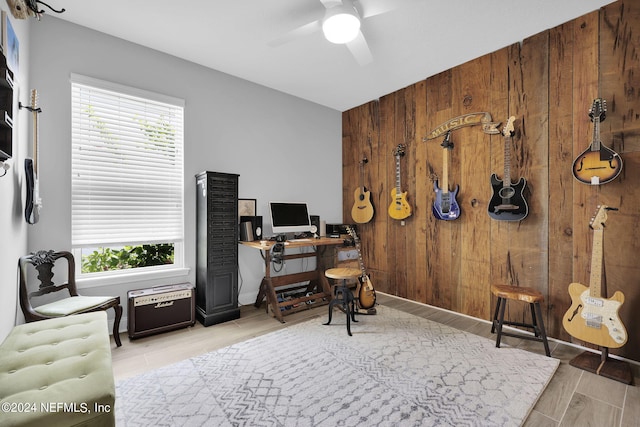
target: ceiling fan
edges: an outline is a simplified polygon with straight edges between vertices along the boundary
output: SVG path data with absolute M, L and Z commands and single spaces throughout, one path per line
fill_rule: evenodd
M 361 24 L 364 19 L 391 11 L 397 7 L 397 2 L 389 0 L 385 1 L 368 0 L 319 0 L 325 7 L 324 16 L 320 19 L 311 22 L 294 29 L 269 42 L 269 46 L 279 46 L 294 40 L 314 33 L 321 30 L 328 41 L 337 44 L 345 44 L 357 62 L 362 66 L 369 64 L 373 59 L 370 49 L 361 30 Z

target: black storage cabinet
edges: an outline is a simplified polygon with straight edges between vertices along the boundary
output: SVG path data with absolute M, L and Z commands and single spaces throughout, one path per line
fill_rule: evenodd
M 196 175 L 197 207 L 196 215 L 197 239 L 196 256 L 197 260 L 196 283 L 196 319 L 206 326 L 240 318 L 240 311 L 238 305 L 238 207 L 237 203 L 239 175 L 206 171 Z

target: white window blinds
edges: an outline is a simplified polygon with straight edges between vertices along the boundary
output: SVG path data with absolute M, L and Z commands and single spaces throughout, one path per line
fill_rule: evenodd
M 128 244 L 181 242 L 183 237 L 183 101 L 77 75 L 72 75 L 72 243 L 74 247 L 123 245 Z

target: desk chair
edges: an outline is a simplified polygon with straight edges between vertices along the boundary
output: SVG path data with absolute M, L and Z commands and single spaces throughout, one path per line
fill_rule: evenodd
M 113 334 L 117 347 L 122 346 L 119 334 L 119 325 L 122 314 L 122 309 L 119 296 L 82 296 L 78 294 L 75 281 L 75 261 L 73 256 L 70 252 L 62 251 L 57 252 L 50 251 L 40 251 L 19 258 L 20 282 L 20 305 L 27 323 L 35 321 L 83 313 L 106 310 L 111 308 L 115 309 L 115 319 L 113 329 Z M 54 275 L 53 270 L 55 264 L 61 257 L 67 260 L 67 282 L 61 285 L 55 285 L 52 280 Z M 32 298 L 39 297 L 56 293 L 66 289 L 69 295 L 42 305 L 32 306 Z M 37 277 L 40 282 L 38 289 L 31 291 L 28 281 L 30 266 L 37 270 Z

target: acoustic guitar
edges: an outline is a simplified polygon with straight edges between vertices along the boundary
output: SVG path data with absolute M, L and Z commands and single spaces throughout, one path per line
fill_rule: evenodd
M 394 149 L 393 153 L 396 163 L 396 186 L 391 192 L 392 202 L 388 209 L 389 216 L 394 219 L 403 220 L 411 215 L 411 208 L 407 201 L 407 192 L 402 192 L 401 187 L 401 179 L 400 158 L 405 155 L 406 146 L 404 144 L 400 144 Z
M 624 301 L 624 294 L 617 290 L 611 298 L 605 298 L 602 288 L 604 223 L 607 219 L 607 211 L 613 209 L 603 205 L 599 208 L 589 224 L 593 231 L 593 241 L 590 278 L 590 283 L 588 288 L 578 283 L 570 283 L 568 290 L 573 303 L 563 317 L 563 325 L 566 331 L 575 338 L 600 346 L 610 348 L 618 348 L 625 344 L 628 338 L 626 330 L 619 317 L 618 312 Z
M 346 228 L 348 233 L 354 240 L 357 251 L 358 252 L 359 264 L 362 274 L 358 279 L 359 283 L 358 284 L 357 295 L 358 293 L 357 305 L 362 309 L 368 310 L 374 307 L 376 303 L 376 294 L 372 283 L 366 271 L 362 257 L 360 245 L 360 240 L 355 231 L 352 227 L 347 226 Z
M 615 179 L 621 172 L 623 165 L 622 159 L 616 152 L 602 144 L 600 137 L 600 123 L 606 119 L 606 101 L 600 98 L 596 98 L 593 102 L 589 115 L 593 124 L 593 136 L 592 141 L 588 148 L 579 155 L 574 161 L 572 170 L 574 178 L 583 183 L 593 185 L 598 185 L 607 183 Z
M 453 149 L 454 145 L 451 141 L 450 136 L 450 132 L 447 132 L 444 140 L 441 145 L 443 148 L 443 165 L 442 188 L 439 187 L 439 182 L 437 179 L 434 183 L 434 190 L 436 194 L 436 198 L 432 209 L 434 217 L 441 220 L 454 220 L 458 218 L 461 212 L 456 198 L 459 188 L 457 185 L 452 192 L 449 191 L 448 178 L 448 165 L 449 161 L 448 156 L 449 151 Z
M 374 210 L 371 200 L 371 195 L 364 185 L 364 165 L 369 162 L 366 157 L 360 162 L 361 174 L 361 186 L 356 189 L 354 193 L 354 197 L 355 201 L 351 211 L 354 222 L 359 223 L 367 223 L 373 218 Z
M 515 117 L 511 116 L 503 129 L 504 143 L 504 171 L 503 180 L 500 180 L 495 173 L 491 175 L 490 182 L 493 190 L 493 194 L 488 206 L 488 213 L 492 219 L 506 221 L 519 221 L 525 218 L 528 213 L 528 206 L 524 197 L 523 192 L 526 185 L 526 180 L 521 177 L 514 185 L 511 181 L 510 167 L 511 159 L 510 148 L 514 131 L 514 125 Z
M 27 190 L 25 213 L 25 218 L 28 224 L 36 224 L 39 220 L 39 214 L 42 206 L 42 202 L 39 193 L 39 184 L 38 145 L 38 115 L 42 110 L 37 106 L 38 102 L 37 89 L 31 90 L 31 107 L 24 107 L 33 113 L 33 159 L 29 158 L 25 158 L 25 170 Z

